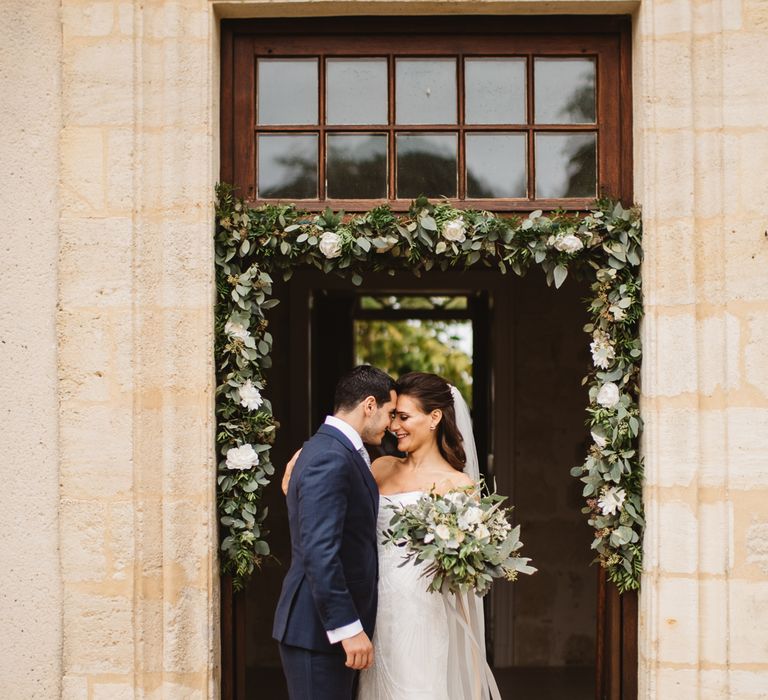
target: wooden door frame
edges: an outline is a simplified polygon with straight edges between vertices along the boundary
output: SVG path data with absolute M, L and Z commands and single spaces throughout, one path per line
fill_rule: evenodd
M 237 185 L 238 162 L 249 158 L 246 145 L 238 134 L 237 110 L 253 110 L 248 97 L 237 93 L 233 74 L 235 62 L 235 37 L 239 35 L 309 34 L 316 31 L 351 36 L 368 33 L 393 34 L 443 34 L 462 32 L 495 34 L 558 35 L 598 34 L 615 36 L 619 46 L 618 77 L 620 88 L 620 127 L 617 134 L 601 147 L 616 150 L 618 166 L 612 181 L 616 191 L 609 193 L 628 205 L 632 204 L 633 194 L 632 167 L 631 16 L 556 16 L 528 17 L 505 16 L 427 17 L 365 17 L 240 20 L 223 20 L 221 36 L 221 180 Z M 637 697 L 638 629 L 638 596 L 633 591 L 620 596 L 614 586 L 607 583 L 601 569 L 598 573 L 597 658 L 597 700 L 633 700 Z M 230 584 L 226 578 L 222 580 L 222 698 L 245 700 L 243 679 L 235 680 L 235 638 L 244 638 L 244 615 L 233 615 L 238 597 L 232 593 Z M 307 386 L 308 368 L 306 372 L 292 373 L 290 390 Z M 285 420 L 302 420 L 297 407 Z M 292 337 L 290 342 L 301 342 L 301 337 Z

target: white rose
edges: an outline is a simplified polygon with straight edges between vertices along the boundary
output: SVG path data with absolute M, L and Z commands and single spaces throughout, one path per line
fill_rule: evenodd
M 457 242 L 462 242 L 466 239 L 464 222 L 460 219 L 453 219 L 444 223 L 442 230 L 443 237 L 447 240 Z
M 607 444 L 607 438 L 603 436 L 597 434 L 593 431 L 591 431 L 591 436 L 596 445 L 602 450 Z
M 376 247 L 376 252 L 380 254 L 386 253 L 393 248 L 398 241 L 398 239 L 393 236 L 387 236 L 384 240 L 383 245 Z
M 612 314 L 615 321 L 619 321 L 623 320 L 626 316 L 625 310 L 617 306 L 613 305 L 609 307 L 609 310 Z
M 239 389 L 240 402 L 241 406 L 245 407 L 250 411 L 258 409 L 263 404 L 263 399 L 258 389 L 252 383 L 249 378 Z
M 598 500 L 598 505 L 604 515 L 613 514 L 621 510 L 626 497 L 626 493 L 623 489 L 611 486 L 604 488 L 601 496 Z
M 484 539 L 490 537 L 490 533 L 487 527 L 483 524 L 479 524 L 475 530 L 475 537 L 479 539 Z
M 603 384 L 598 392 L 596 399 L 597 403 L 606 408 L 614 408 L 618 405 L 620 396 L 618 387 L 615 383 L 609 382 L 604 384 Z
M 229 469 L 240 470 L 246 470 L 259 464 L 259 456 L 255 451 L 251 444 L 245 444 L 235 448 L 231 448 L 227 451 L 226 458 L 226 464 Z
M 575 234 L 569 234 L 567 235 L 558 237 L 554 243 L 554 247 L 559 251 L 569 253 L 574 253 L 580 250 L 584 247 L 582 242 Z
M 599 368 L 606 369 L 610 366 L 610 362 L 615 358 L 615 351 L 614 347 L 610 341 L 610 337 L 603 331 L 597 330 L 593 335 L 593 341 L 590 346 L 594 365 Z
M 451 532 L 446 524 L 441 524 L 436 527 L 434 531 L 436 536 L 443 540 L 449 540 Z
M 242 324 L 228 320 L 224 328 L 224 332 L 231 337 L 240 339 L 244 341 L 251 337 L 248 329 Z
M 474 506 L 470 506 L 466 511 L 459 516 L 458 521 L 459 527 L 463 530 L 468 530 L 472 529 L 472 526 L 481 522 L 483 515 L 483 511 L 481 508 Z
M 320 238 L 319 247 L 320 250 L 327 259 L 335 258 L 340 256 L 342 251 L 341 237 L 337 233 L 329 231 L 324 232 Z

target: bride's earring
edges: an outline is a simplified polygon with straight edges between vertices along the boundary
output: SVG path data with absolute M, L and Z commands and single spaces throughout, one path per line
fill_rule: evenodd
M 430 426 L 430 431 L 432 431 L 436 430 L 436 426 L 434 425 L 432 426 Z

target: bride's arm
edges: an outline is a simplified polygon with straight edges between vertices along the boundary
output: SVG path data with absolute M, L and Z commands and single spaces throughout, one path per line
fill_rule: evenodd
M 287 464 L 282 481 L 281 486 L 284 495 L 287 495 L 289 483 L 290 483 L 291 475 L 296 462 L 301 452 L 301 448 L 299 448 L 294 454 L 291 458 Z

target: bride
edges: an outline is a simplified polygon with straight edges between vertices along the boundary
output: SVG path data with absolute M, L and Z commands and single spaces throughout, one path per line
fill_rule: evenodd
M 395 387 L 399 399 L 389 430 L 397 437 L 399 450 L 406 453 L 405 458 L 381 457 L 373 463 L 372 470 L 380 492 L 378 523 L 379 559 L 378 610 L 373 640 L 375 664 L 361 673 L 357 700 L 474 700 L 488 696 L 479 681 L 484 659 L 474 658 L 470 643 L 451 612 L 455 602 L 452 595 L 426 592 L 428 580 L 422 577 L 422 566 L 403 565 L 403 553 L 398 547 L 382 544 L 382 532 L 388 528 L 392 513 L 389 506 L 412 503 L 433 489 L 441 495 L 456 489 L 474 486 L 480 477 L 468 409 L 459 392 L 437 375 L 414 372 L 402 376 Z M 474 637 L 484 657 L 481 600 L 472 595 L 469 603 Z
M 486 665 L 481 599 L 473 595 L 458 596 L 427 592 L 428 580 L 422 576 L 423 565 L 403 564 L 405 554 L 399 547 L 381 544 L 392 515 L 391 507 L 415 502 L 423 495 L 433 490 L 440 494 L 475 486 L 479 479 L 479 468 L 468 406 L 457 389 L 435 374 L 412 372 L 401 377 L 396 384 L 397 404 L 389 429 L 397 438 L 398 449 L 406 455 L 402 458 L 387 456 L 375 460 L 370 468 L 380 491 L 377 533 L 379 563 L 378 609 L 373 639 L 375 663 L 360 674 L 357 700 L 487 700 L 490 686 L 493 698 L 498 698 L 498 691 Z M 285 492 L 295 456 L 286 471 L 282 486 Z M 457 609 L 465 611 L 466 623 L 461 622 Z

